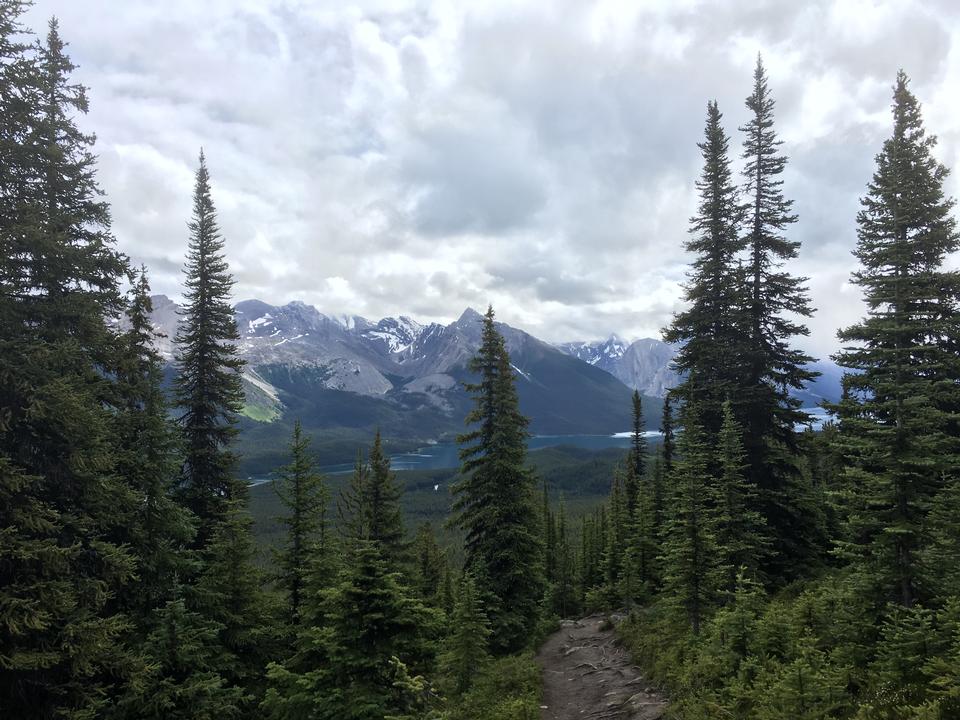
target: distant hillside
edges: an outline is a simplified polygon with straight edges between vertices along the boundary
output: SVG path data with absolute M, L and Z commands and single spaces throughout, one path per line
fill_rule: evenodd
M 676 347 L 652 338 L 646 338 L 630 343 L 612 334 L 607 340 L 590 342 L 579 341 L 564 343 L 557 346 L 560 350 L 593 366 L 606 371 L 628 386 L 652 397 L 662 397 L 680 382 L 680 377 L 673 368 L 672 362 L 676 352 Z M 840 397 L 842 369 L 830 360 L 820 360 L 811 364 L 810 368 L 822 374 L 804 389 L 791 393 L 807 407 L 815 407 L 825 400 L 836 401 Z
M 293 419 L 299 418 L 316 437 L 316 446 L 325 462 L 348 461 L 379 427 L 393 449 L 408 448 L 461 433 L 470 402 L 461 384 L 471 378 L 467 365 L 479 346 L 482 317 L 469 308 L 454 323 L 423 325 L 407 317 L 387 318 L 374 322 L 355 315 L 334 319 L 299 301 L 276 307 L 256 299 L 236 304 L 236 317 L 241 336 L 240 349 L 248 365 L 244 374 L 246 397 L 241 443 L 245 473 L 258 474 L 284 461 L 286 439 Z M 497 323 L 511 353 L 522 411 L 531 418 L 530 431 L 535 434 L 609 434 L 630 428 L 630 389 L 609 373 L 509 325 Z M 176 306 L 165 296 L 156 296 L 153 324 L 170 338 L 176 334 Z M 645 405 L 648 427 L 658 427 L 659 402 L 651 397 Z M 173 351 L 168 338 L 159 348 L 169 359 Z

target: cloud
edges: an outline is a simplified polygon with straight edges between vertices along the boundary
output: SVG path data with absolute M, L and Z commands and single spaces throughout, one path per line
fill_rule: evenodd
M 931 131 L 940 135 L 939 157 L 950 166 L 960 160 L 960 49 L 960 17 L 955 3 L 883 0 L 769 0 L 745 6 L 720 0 L 555 2 L 372 0 L 349 4 L 280 0 L 125 0 L 37 0 L 28 21 L 42 31 L 47 15 L 58 15 L 81 81 L 91 88 L 91 113 L 80 122 L 98 135 L 99 178 L 113 206 L 114 229 L 121 249 L 151 268 L 156 290 L 178 296 L 193 173 L 201 145 L 207 155 L 238 298 L 257 297 L 275 303 L 299 298 L 330 314 L 408 314 L 426 320 L 450 320 L 467 305 L 494 304 L 500 317 L 547 339 L 655 336 L 681 304 L 687 222 L 695 207 L 694 189 L 706 101 L 718 99 L 737 166 L 753 63 L 762 50 L 777 103 L 777 126 L 790 159 L 784 187 L 801 219 L 789 232 L 804 245 L 791 270 L 808 278 L 816 314 L 801 345 L 821 356 L 836 348 L 835 329 L 856 319 L 862 308 L 849 284 L 858 203 L 889 125 L 890 84 L 901 65 L 911 73 Z

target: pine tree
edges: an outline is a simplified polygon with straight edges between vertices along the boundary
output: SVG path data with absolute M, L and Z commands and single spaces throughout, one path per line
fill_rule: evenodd
M 359 542 L 368 539 L 369 533 L 365 509 L 367 501 L 366 494 L 370 469 L 363 461 L 362 452 L 358 450 L 354 465 L 354 469 L 348 483 L 340 492 L 337 503 L 338 525 L 342 540 L 349 547 L 355 545 Z
M 555 528 L 553 533 L 556 539 L 555 552 L 555 577 L 550 588 L 550 606 L 552 611 L 561 617 L 569 617 L 575 613 L 579 606 L 576 589 L 576 558 L 569 539 L 565 503 L 561 499 L 554 524 Z
M 128 623 L 112 600 L 132 580 L 136 562 L 130 550 L 114 542 L 136 505 L 133 495 L 117 475 L 112 433 L 114 334 L 105 319 L 117 316 L 123 304 L 117 283 L 126 271 L 126 259 L 114 249 L 108 208 L 97 185 L 93 138 L 80 132 L 72 118 L 88 109 L 84 87 L 70 83 L 71 64 L 54 20 L 44 41 L 28 52 L 17 32 L 22 3 L 0 2 L 0 203 L 0 408 L 0 514 L 2 518 L 0 580 L 0 709 L 9 717 L 82 717 L 101 713 L 125 678 L 136 672 L 137 662 L 122 642 Z
M 491 647 L 495 652 L 509 652 L 522 646 L 537 621 L 539 603 L 543 593 L 542 563 L 543 553 L 534 496 L 532 472 L 526 466 L 527 419 L 520 413 L 512 368 L 503 338 L 494 326 L 494 314 L 491 307 L 484 318 L 481 346 L 469 368 L 480 376 L 478 383 L 466 386 L 473 394 L 474 406 L 466 421 L 479 426 L 460 437 L 461 477 L 453 487 L 456 494 L 454 524 L 465 531 L 466 568 L 475 573 L 483 591 L 492 630 Z
M 489 622 L 484 611 L 483 605 L 474 577 L 468 571 L 461 580 L 450 624 L 451 631 L 445 643 L 445 649 L 438 661 L 444 673 L 451 678 L 454 693 L 461 695 L 469 690 L 477 671 L 488 657 L 488 639 L 490 635 Z
M 625 478 L 625 495 L 627 511 L 629 515 L 633 517 L 641 489 L 645 481 L 647 450 L 642 411 L 642 401 L 639 392 L 635 390 L 632 397 L 632 423 L 631 444 L 627 462 L 628 466 Z
M 390 459 L 383 449 L 380 433 L 378 429 L 369 456 L 369 473 L 364 493 L 364 509 L 367 538 L 380 546 L 382 557 L 392 571 L 400 571 L 407 561 L 407 548 L 400 504 L 401 490 L 397 483 L 395 474 L 390 470 Z
M 217 669 L 229 686 L 240 688 L 244 695 L 243 717 L 254 717 L 255 703 L 263 692 L 263 669 L 275 651 L 275 610 L 264 593 L 262 573 L 255 564 L 255 550 L 251 530 L 252 522 L 243 500 L 233 500 L 227 506 L 225 512 L 203 554 L 203 571 L 192 593 L 192 608 L 219 628 L 218 636 L 221 660 Z
M 792 212 L 792 202 L 784 197 L 781 177 L 787 162 L 773 126 L 774 101 L 769 89 L 765 70 L 758 56 L 752 93 L 745 102 L 752 116 L 743 128 L 744 192 L 747 203 L 746 234 L 748 261 L 744 269 L 747 285 L 745 289 L 746 311 L 742 327 L 749 340 L 731 345 L 742 358 L 745 366 L 738 387 L 723 390 L 733 399 L 735 412 L 744 429 L 748 481 L 761 491 L 762 510 L 776 544 L 770 561 L 772 573 L 786 578 L 816 553 L 819 539 L 804 530 L 818 525 L 818 519 L 809 517 L 804 508 L 809 501 L 798 473 L 796 454 L 795 426 L 810 420 L 788 391 L 801 388 L 818 375 L 806 367 L 813 359 L 788 345 L 792 338 L 809 334 L 807 328 L 793 318 L 812 315 L 804 278 L 792 276 L 783 265 L 797 257 L 800 243 L 783 235 L 797 219 Z
M 724 589 L 733 592 L 739 575 L 745 571 L 748 577 L 756 578 L 764 555 L 769 546 L 764 519 L 756 509 L 756 491 L 746 480 L 744 474 L 746 465 L 741 437 L 741 429 L 734 416 L 731 402 L 727 400 L 723 406 L 723 422 L 720 430 L 718 447 L 720 474 L 716 488 L 715 529 L 719 565 L 725 576 Z
M 284 665 L 272 664 L 268 668 L 269 687 L 261 707 L 267 717 L 279 720 L 304 717 L 319 720 L 376 720 L 415 712 L 424 703 L 425 687 L 423 679 L 411 674 L 412 648 L 421 643 L 426 611 L 408 597 L 397 573 L 389 572 L 376 543 L 360 540 L 352 552 L 337 584 L 322 595 L 319 601 L 325 606 L 321 614 L 327 619 L 325 626 L 305 628 L 298 641 L 296 654 Z
M 150 667 L 144 678 L 119 702 L 114 716 L 133 720 L 213 720 L 239 718 L 245 698 L 241 688 L 229 685 L 218 670 L 223 661 L 218 640 L 219 626 L 195 612 L 188 610 L 183 599 L 179 598 L 168 602 L 159 612 L 155 628 L 146 639 L 142 650 L 150 660 Z
M 447 562 L 443 551 L 437 542 L 432 524 L 428 522 L 423 522 L 418 529 L 413 542 L 413 552 L 415 564 L 413 575 L 414 585 L 421 600 L 430 607 L 435 607 L 442 603 L 441 595 L 443 578 L 447 570 Z
M 958 367 L 956 347 L 960 285 L 956 274 L 943 268 L 946 257 L 960 247 L 955 222 L 950 214 L 954 201 L 944 197 L 943 186 L 948 170 L 931 155 L 936 139 L 924 132 L 919 103 L 910 91 L 905 73 L 898 73 L 893 99 L 893 132 L 877 157 L 877 166 L 858 215 L 858 241 L 856 254 L 861 266 L 851 280 L 863 290 L 868 314 L 861 322 L 838 333 L 847 346 L 835 357 L 840 365 L 857 371 L 844 377 L 845 396 L 839 405 L 841 446 L 850 464 L 845 473 L 854 490 L 855 512 L 851 513 L 850 540 L 844 547 L 861 571 L 870 578 L 877 595 L 910 607 L 927 593 L 918 554 L 926 543 L 925 527 L 932 500 L 941 489 L 943 477 L 956 474 L 958 454 L 955 433 Z
M 187 510 L 176 503 L 172 497 L 177 477 L 176 439 L 162 388 L 162 360 L 154 348 L 156 334 L 151 325 L 152 302 L 145 268 L 141 268 L 127 311 L 128 330 L 119 337 L 119 360 L 116 371 L 117 411 L 115 415 L 117 451 L 117 471 L 135 494 L 137 502 L 119 538 L 133 549 L 137 564 L 137 582 L 121 594 L 122 604 L 142 632 L 150 628 L 152 614 L 172 599 L 178 576 L 188 567 L 183 551 L 194 535 L 193 518 Z
M 663 586 L 667 601 L 679 607 L 685 614 L 695 635 L 699 633 L 703 619 L 716 600 L 718 585 L 717 571 L 718 561 L 710 499 L 711 481 L 708 470 L 710 453 L 704 433 L 699 424 L 694 408 L 685 406 L 684 431 L 680 438 L 680 460 L 674 465 L 673 490 L 662 548 Z
M 189 245 L 185 267 L 185 306 L 176 339 L 178 372 L 176 389 L 185 446 L 182 486 L 184 502 L 201 521 L 196 541 L 197 547 L 205 546 L 225 516 L 230 501 L 246 497 L 246 485 L 234 476 L 235 457 L 229 446 L 237 434 L 236 422 L 244 401 L 241 374 L 243 366 L 236 343 L 239 337 L 230 300 L 233 282 L 226 259 L 211 193 L 210 178 L 202 150 L 195 183 Z
M 675 316 L 669 328 L 664 331 L 664 341 L 681 344 L 673 364 L 685 376 L 680 385 L 672 391 L 687 404 L 697 404 L 707 438 L 713 438 L 720 429 L 722 400 L 733 388 L 740 374 L 740 360 L 737 354 L 742 325 L 740 302 L 741 294 L 736 279 L 736 256 L 746 245 L 740 234 L 743 211 L 732 176 L 728 151 L 729 142 L 721 124 L 722 116 L 715 101 L 708 104 L 704 141 L 698 144 L 703 158 L 703 170 L 696 184 L 699 195 L 698 211 L 690 220 L 690 236 L 684 247 L 695 255 L 684 293 L 690 308 Z
M 662 469 L 664 477 L 670 477 L 673 471 L 674 447 L 675 442 L 673 414 L 671 404 L 671 398 L 668 393 L 664 398 L 660 430 L 662 435 L 661 456 L 663 465 Z
M 627 511 L 624 484 L 625 471 L 621 466 L 617 466 L 614 471 L 609 502 L 609 518 L 608 533 L 605 539 L 603 562 L 604 566 L 605 584 L 609 593 L 615 594 L 622 575 L 624 558 L 627 547 L 627 539 L 630 526 L 630 519 Z
M 290 447 L 291 462 L 279 470 L 274 487 L 286 511 L 279 521 L 287 530 L 277 555 L 280 585 L 286 589 L 289 605 L 289 623 L 295 623 L 298 619 L 312 564 L 317 554 L 328 553 L 326 519 L 328 495 L 323 476 L 316 471 L 316 462 L 309 451 L 310 437 L 303 434 L 300 419 L 295 421 Z

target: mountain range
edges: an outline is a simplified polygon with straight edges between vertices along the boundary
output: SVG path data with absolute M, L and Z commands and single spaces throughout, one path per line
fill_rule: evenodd
M 346 461 L 377 427 L 394 449 L 406 449 L 453 437 L 464 429 L 463 420 L 472 403 L 462 384 L 472 379 L 468 366 L 480 343 L 482 316 L 469 307 L 455 322 L 422 324 L 406 316 L 384 318 L 374 322 L 356 315 L 328 316 L 298 300 L 278 307 L 259 300 L 244 300 L 235 306 L 241 353 L 247 364 L 244 373 L 245 404 L 240 444 L 247 472 L 258 472 L 278 464 L 292 419 L 301 418 L 305 428 L 318 437 L 318 449 L 329 462 Z M 648 429 L 659 427 L 660 398 L 680 380 L 670 365 L 677 348 L 649 338 L 629 343 L 612 334 L 606 341 L 551 344 L 503 323 L 497 323 L 511 356 L 522 412 L 531 418 L 530 431 L 540 435 L 607 434 L 628 429 L 630 421 L 630 395 L 633 388 L 645 395 L 644 412 Z M 179 306 L 164 295 L 153 296 L 153 325 L 164 336 L 158 339 L 158 351 L 172 361 Z M 819 387 L 812 384 L 803 402 L 816 405 L 819 394 L 833 395 L 833 375 Z

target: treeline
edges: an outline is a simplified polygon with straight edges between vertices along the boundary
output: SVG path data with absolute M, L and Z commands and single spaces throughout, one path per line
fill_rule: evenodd
M 108 207 L 97 184 L 92 136 L 79 132 L 73 117 L 87 110 L 84 88 L 71 82 L 72 66 L 54 20 L 45 39 L 36 41 L 17 24 L 26 2 L 0 0 L 0 465 L 0 717 L 145 719 L 310 718 L 334 720 L 536 718 L 540 676 L 527 649 L 537 634 L 543 590 L 543 549 L 532 475 L 526 465 L 526 419 L 519 412 L 509 356 L 489 310 L 484 323 L 483 344 L 472 366 L 478 377 L 462 451 L 464 465 L 452 523 L 465 537 L 463 564 L 454 565 L 426 525 L 409 538 L 398 504 L 401 492 L 378 434 L 341 497 L 331 499 L 298 422 L 291 439 L 290 460 L 274 482 L 284 508 L 282 541 L 264 568 L 252 538 L 247 484 L 236 477 L 234 445 L 243 398 L 239 337 L 230 301 L 232 284 L 203 153 L 196 174 L 184 281 L 186 301 L 174 345 L 176 373 L 172 398 L 164 392 L 146 268 L 136 268 L 114 247 Z
M 902 71 L 893 89 L 893 132 L 881 148 L 857 218 L 856 270 L 850 282 L 861 289 L 868 314 L 838 334 L 845 347 L 834 357 L 845 369 L 842 400 L 828 406 L 832 419 L 817 432 L 789 392 L 810 379 L 809 358 L 790 344 L 807 331 L 800 321 L 811 313 L 803 279 L 790 274 L 788 266 L 799 247 L 785 232 L 797 220 L 782 190 L 786 160 L 774 130 L 773 103 L 763 65 L 758 59 L 743 133 L 743 177 L 738 184 L 731 168 L 729 143 L 716 102 L 708 103 L 698 204 L 686 246 L 694 257 L 686 286 L 688 309 L 676 315 L 663 336 L 681 345 L 676 362 L 684 378 L 665 403 L 663 446 L 646 465 L 640 423 L 628 459 L 614 477 L 609 502 L 581 523 L 579 550 L 573 553 L 565 516 L 548 508 L 547 565 L 555 612 L 624 607 L 632 612 L 621 632 L 639 660 L 673 695 L 673 712 L 685 718 L 960 718 L 960 352 L 960 277 L 947 263 L 960 244 L 944 182 L 949 171 L 933 156 L 935 138 L 926 134 L 917 102 Z M 671 399 L 676 402 L 676 434 L 672 426 Z

